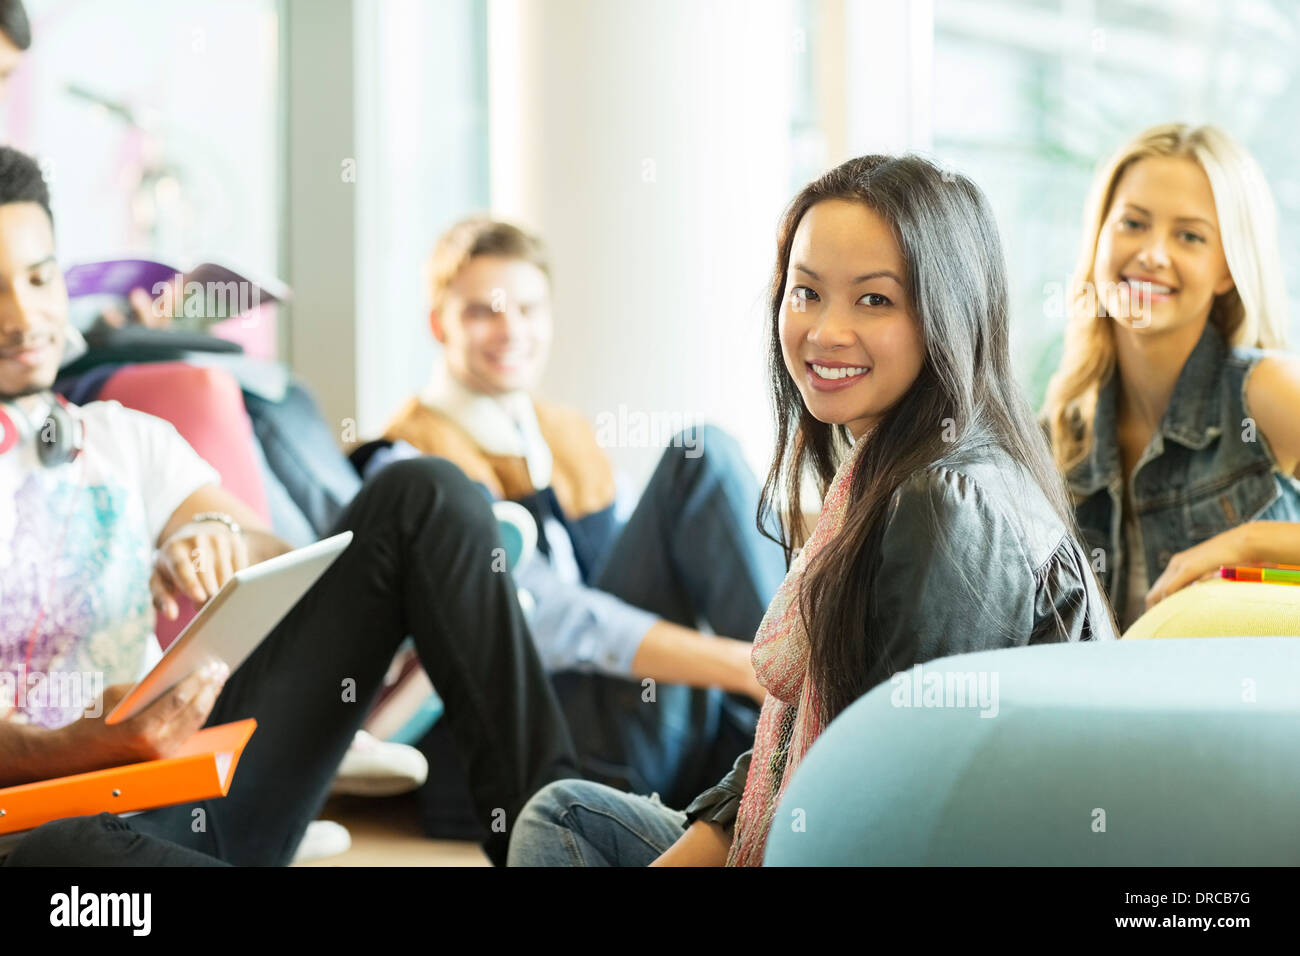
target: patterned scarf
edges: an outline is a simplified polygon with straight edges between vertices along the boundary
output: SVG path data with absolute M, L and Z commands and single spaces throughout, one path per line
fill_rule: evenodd
M 758 680 L 768 691 L 756 730 L 754 749 L 727 862 L 728 866 L 761 866 L 764 850 L 773 815 L 788 781 L 809 747 L 822 731 L 815 690 L 807 672 L 810 650 L 805 623 L 799 608 L 799 594 L 804 572 L 810 561 L 842 530 L 849 502 L 849 493 L 866 440 L 859 438 L 838 468 L 826 494 L 820 514 L 803 550 L 795 557 L 755 636 L 752 657 Z

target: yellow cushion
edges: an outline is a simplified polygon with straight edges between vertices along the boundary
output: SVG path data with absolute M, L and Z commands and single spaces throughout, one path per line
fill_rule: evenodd
M 1188 587 L 1165 599 L 1135 621 L 1123 636 L 1124 640 L 1178 637 L 1269 636 L 1300 636 L 1300 586 L 1212 579 Z

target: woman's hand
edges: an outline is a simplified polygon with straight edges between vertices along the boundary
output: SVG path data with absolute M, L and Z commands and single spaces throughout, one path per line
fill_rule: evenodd
M 655 867 L 680 866 L 724 866 L 730 849 L 731 841 L 726 832 L 720 825 L 699 820 L 692 824 L 675 843 L 648 865 Z
M 124 309 L 114 304 L 105 307 L 101 316 L 103 323 L 113 328 L 123 328 L 134 323 L 150 328 L 167 328 L 172 324 L 173 318 L 181 314 L 183 283 L 179 276 L 163 285 L 156 297 L 143 288 L 133 288 L 128 295 Z
M 242 534 L 237 534 L 219 521 L 204 521 L 184 524 L 157 549 L 150 585 L 155 607 L 171 621 L 180 614 L 176 598 L 183 593 L 199 608 L 215 594 L 235 572 L 249 565 L 248 546 Z
M 1146 597 L 1147 609 L 1189 584 L 1214 576 L 1221 566 L 1236 566 L 1300 564 L 1300 523 L 1273 521 L 1254 521 L 1237 526 L 1173 556 L 1168 566 L 1152 586 Z
M 1146 594 L 1145 606 L 1147 611 L 1165 598 L 1191 584 L 1215 576 L 1221 566 L 1245 565 L 1255 560 L 1247 553 L 1247 525 L 1239 525 L 1186 550 L 1176 553 Z
M 736 670 L 740 691 L 753 700 L 761 708 L 767 695 L 767 690 L 759 681 L 755 672 L 752 659 L 752 643 L 744 641 L 733 640 L 731 649 L 735 659 L 734 665 Z

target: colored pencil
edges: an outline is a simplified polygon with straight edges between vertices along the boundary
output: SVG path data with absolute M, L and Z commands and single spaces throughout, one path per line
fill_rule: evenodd
M 1228 580 L 1300 585 L 1300 569 L 1294 569 L 1282 567 L 1220 567 L 1220 577 Z

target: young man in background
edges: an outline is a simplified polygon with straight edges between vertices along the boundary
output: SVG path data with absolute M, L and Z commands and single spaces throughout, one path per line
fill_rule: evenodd
M 616 515 L 614 469 L 587 421 L 578 412 L 535 396 L 553 338 L 549 267 L 540 239 L 509 223 L 474 217 L 454 225 L 438 242 L 431 260 L 431 332 L 442 347 L 427 388 L 404 405 L 384 432 L 396 452 L 446 457 L 495 498 L 517 501 L 529 510 L 537 527 L 538 552 L 514 571 L 516 579 L 536 603 L 529 624 L 568 718 L 584 776 L 637 792 L 659 792 L 666 801 L 687 800 L 727 770 L 752 739 L 757 705 L 764 695 L 750 664 L 751 639 L 785 571 L 781 547 L 760 534 L 755 525 L 759 487 L 733 438 L 714 426 L 694 427 L 673 440 L 624 526 Z

